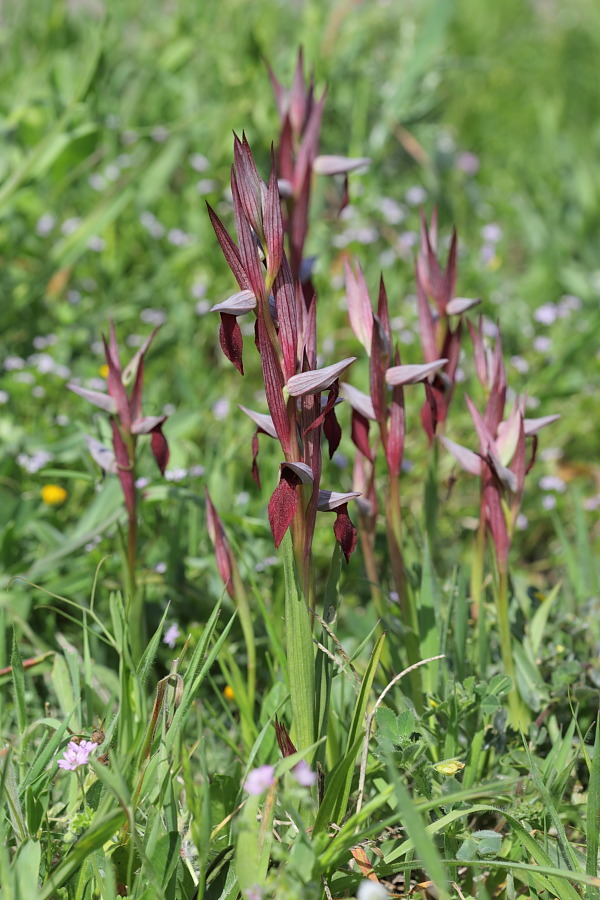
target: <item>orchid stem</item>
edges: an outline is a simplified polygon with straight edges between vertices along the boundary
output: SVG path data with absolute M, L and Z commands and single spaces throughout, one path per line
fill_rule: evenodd
M 503 568 L 499 572 L 497 599 L 498 622 L 500 638 L 501 655 L 505 673 L 511 680 L 512 686 L 508 696 L 509 708 L 509 722 L 515 728 L 521 728 L 526 725 L 527 717 L 518 692 L 512 649 L 509 614 L 509 581 L 507 569 Z

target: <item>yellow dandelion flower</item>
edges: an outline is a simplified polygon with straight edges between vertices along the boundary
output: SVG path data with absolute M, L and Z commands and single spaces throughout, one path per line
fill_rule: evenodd
M 104 364 L 99 367 L 99 373 L 101 377 L 106 378 L 107 378 L 109 372 L 109 368 L 107 364 Z
M 443 775 L 452 776 L 463 769 L 465 768 L 465 764 L 455 759 L 446 760 L 434 765 L 434 768 Z
M 67 497 L 67 490 L 61 486 L 53 484 L 45 484 L 41 490 L 41 497 L 44 504 L 51 506 L 56 506 L 64 503 Z
M 231 686 L 230 685 L 226 685 L 223 691 L 223 695 L 225 699 L 230 701 L 234 700 L 235 696 L 234 692 Z

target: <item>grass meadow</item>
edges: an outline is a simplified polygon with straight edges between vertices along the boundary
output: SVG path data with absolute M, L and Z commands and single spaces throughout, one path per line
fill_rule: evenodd
M 600 9 L 592 0 L 507 0 L 493 5 L 471 0 L 260 0 L 147 0 L 25 0 L 0 4 L 0 884 L 1 900 L 380 900 L 384 898 L 594 900 L 599 895 L 600 735 L 600 431 L 599 427 Z

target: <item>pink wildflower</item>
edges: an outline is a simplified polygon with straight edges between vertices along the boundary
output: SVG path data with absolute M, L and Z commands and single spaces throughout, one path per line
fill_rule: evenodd
M 273 766 L 269 765 L 263 765 L 250 771 L 244 783 L 244 788 L 249 794 L 258 796 L 268 790 L 274 782 L 275 778 L 275 770 Z
M 95 742 L 83 740 L 79 744 L 74 741 L 70 741 L 62 759 L 58 763 L 59 767 L 66 770 L 74 771 L 80 766 L 87 765 L 90 755 L 99 745 Z

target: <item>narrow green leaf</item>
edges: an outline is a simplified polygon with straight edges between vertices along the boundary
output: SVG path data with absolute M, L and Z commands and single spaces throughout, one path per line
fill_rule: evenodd
M 596 719 L 595 737 L 588 789 L 586 829 L 587 844 L 586 853 L 586 873 L 590 875 L 598 875 L 598 859 L 600 816 L 600 714 Z M 590 893 L 589 900 L 593 897 Z
M 13 690 L 17 715 L 17 721 L 19 733 L 23 737 L 27 728 L 27 720 L 24 672 L 21 654 L 19 650 L 15 628 L 13 630 L 13 644 L 11 658 Z
M 315 674 L 314 649 L 309 612 L 299 584 L 294 555 L 291 535 L 288 528 L 281 545 L 285 583 L 285 619 L 287 664 L 293 720 L 293 733 L 297 750 L 303 750 L 313 744 L 315 739 Z
M 344 815 L 340 813 L 341 808 L 346 809 L 347 801 L 344 805 L 341 801 L 346 791 L 347 784 L 351 783 L 357 755 L 360 749 L 364 736 L 362 730 L 355 738 L 354 744 L 349 747 L 343 758 L 328 778 L 324 798 L 319 808 L 313 829 L 313 837 L 329 827 L 330 822 L 338 823 Z
M 400 819 L 410 838 L 411 843 L 417 853 L 423 861 L 425 870 L 437 889 L 440 900 L 449 900 L 450 894 L 448 879 L 442 858 L 432 838 L 432 834 L 424 824 L 421 814 L 415 805 L 395 766 L 390 762 L 388 769 L 390 781 L 394 786 L 394 793 L 397 800 Z
M 19 849 L 14 863 L 15 873 L 15 900 L 31 900 L 37 896 L 41 856 L 41 845 L 39 841 L 28 839 Z
M 444 628 L 440 620 L 440 594 L 436 576 L 433 566 L 428 536 L 425 534 L 422 558 L 422 572 L 421 587 L 418 606 L 420 659 L 428 659 L 440 653 L 440 640 Z M 422 668 L 420 674 L 424 692 L 433 693 L 437 688 L 439 673 L 439 661 L 435 661 Z

